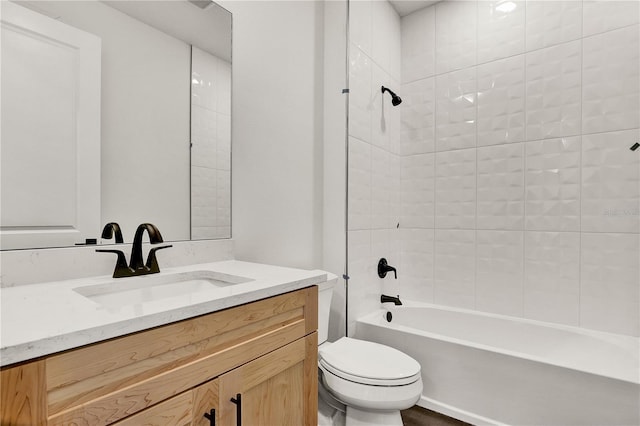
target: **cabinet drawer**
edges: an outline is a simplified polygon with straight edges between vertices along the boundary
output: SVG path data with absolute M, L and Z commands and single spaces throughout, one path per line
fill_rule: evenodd
M 220 422 L 211 422 L 203 415 L 206 413 L 213 416 L 217 416 L 219 412 L 217 409 L 219 396 L 218 395 L 219 386 L 217 378 L 199 386 L 194 389 L 184 392 L 169 399 L 117 422 L 114 426 L 209 426 L 214 423 Z
M 317 327 L 317 287 L 311 287 L 282 295 L 103 342 L 51 356 L 39 362 L 44 362 L 48 424 L 58 425 L 79 424 L 110 424 L 184 392 L 221 374 L 315 331 Z

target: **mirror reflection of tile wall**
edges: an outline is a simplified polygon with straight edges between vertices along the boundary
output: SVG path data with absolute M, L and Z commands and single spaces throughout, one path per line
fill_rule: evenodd
M 192 51 L 191 134 L 191 239 L 231 238 L 230 202 L 231 104 L 231 64 L 226 61 L 193 46 Z

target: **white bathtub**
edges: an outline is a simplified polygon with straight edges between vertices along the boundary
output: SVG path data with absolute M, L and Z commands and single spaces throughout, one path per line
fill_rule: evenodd
M 405 302 L 405 305 L 378 311 L 357 320 L 357 337 L 395 347 L 410 355 L 421 364 L 424 389 L 419 405 L 474 424 L 546 425 L 640 425 L 640 366 L 638 338 L 591 331 L 572 327 L 413 302 Z M 387 310 L 394 316 L 389 324 L 385 318 Z

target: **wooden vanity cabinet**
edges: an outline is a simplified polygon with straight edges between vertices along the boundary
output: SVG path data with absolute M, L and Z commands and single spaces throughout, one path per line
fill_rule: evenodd
M 191 390 L 182 393 L 142 411 L 125 418 L 115 424 L 119 426 L 139 426 L 144 425 L 167 426 L 208 426 L 212 424 L 219 424 L 218 413 L 219 396 L 217 379 L 214 379 Z M 210 418 L 215 418 L 215 422 L 211 422 Z
M 316 425 L 317 418 L 317 287 L 310 287 L 289 293 L 53 355 L 38 360 L 4 368 L 0 372 L 1 383 L 0 420 L 1 425 L 161 425 L 244 426 L 259 425 Z

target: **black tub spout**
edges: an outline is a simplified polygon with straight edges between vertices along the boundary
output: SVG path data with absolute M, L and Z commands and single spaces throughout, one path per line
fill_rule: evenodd
M 396 306 L 398 305 L 402 305 L 402 303 L 399 298 L 399 296 L 395 297 L 386 295 L 382 294 L 384 295 L 381 295 L 381 303 L 386 303 L 391 302 L 395 304 Z

